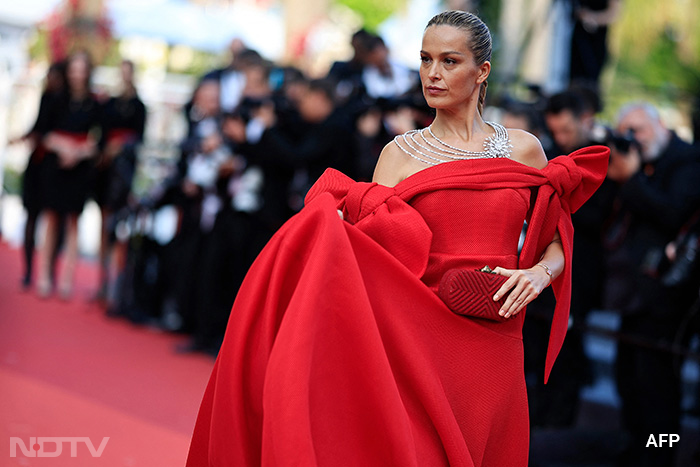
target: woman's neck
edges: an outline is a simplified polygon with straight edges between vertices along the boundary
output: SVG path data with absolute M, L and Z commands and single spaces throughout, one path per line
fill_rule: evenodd
M 129 99 L 135 96 L 136 94 L 136 89 L 134 85 L 132 84 L 126 84 L 122 89 L 120 96 L 123 99 Z
M 436 112 L 436 117 L 431 126 L 433 133 L 440 138 L 454 138 L 467 143 L 477 138 L 480 133 L 491 133 L 490 127 L 486 124 L 481 115 L 475 108 L 471 108 L 467 111 L 462 111 L 458 112 L 445 109 L 438 109 Z
M 70 93 L 71 99 L 76 100 L 81 100 L 85 99 L 88 95 L 88 89 L 86 88 L 71 88 Z

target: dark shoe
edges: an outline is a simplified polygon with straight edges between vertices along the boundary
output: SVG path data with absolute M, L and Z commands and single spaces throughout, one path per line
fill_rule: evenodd
M 199 343 L 193 339 L 181 344 L 177 345 L 175 351 L 180 354 L 191 353 L 202 353 L 210 356 L 214 358 L 218 357 L 219 347 L 214 345 L 208 344 Z
M 107 304 L 107 298 L 108 294 L 107 291 L 108 289 L 107 284 L 102 284 L 90 300 L 91 302 L 100 304 L 105 305 Z
M 204 351 L 206 347 L 203 345 L 196 342 L 195 340 L 191 339 L 191 340 L 175 345 L 175 352 L 181 354 L 199 352 Z

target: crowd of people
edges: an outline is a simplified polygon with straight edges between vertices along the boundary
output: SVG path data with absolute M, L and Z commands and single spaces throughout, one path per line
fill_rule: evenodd
M 31 288 L 35 279 L 33 271 L 36 227 L 39 215 L 43 214 L 46 226 L 44 240 L 40 247 L 39 271 L 36 278 L 36 291 L 40 297 L 47 298 L 55 292 L 63 299 L 70 299 L 73 293 L 74 278 L 78 251 L 78 219 L 88 198 L 92 197 L 101 208 L 103 230 L 100 255 L 101 272 L 99 298 L 104 296 L 109 279 L 108 274 L 112 257 L 110 253 L 116 246 L 114 227 L 117 219 L 127 207 L 136 166 L 136 146 L 142 141 L 145 127 L 146 109 L 137 94 L 134 82 L 134 64 L 126 60 L 121 63 L 121 92 L 115 96 L 97 96 L 91 90 L 92 60 L 87 52 L 79 50 L 63 61 L 52 64 L 48 71 L 36 121 L 31 130 L 21 138 L 28 141 L 32 148 L 24 176 L 22 197 L 27 213 L 24 247 L 25 270 L 22 280 L 23 289 Z M 62 246 L 64 250 L 61 272 L 57 272 L 57 257 Z
M 698 296 L 700 280 L 696 255 L 698 235 L 700 231 L 700 147 L 680 139 L 676 133 L 666 127 L 657 108 L 647 102 L 631 102 L 621 108 L 612 127 L 603 126 L 595 120 L 602 104 L 598 96 L 589 89 L 575 86 L 568 90 L 549 97 L 541 103 L 541 113 L 535 113 L 518 103 L 506 108 L 506 116 L 536 132 L 544 132 L 552 140 L 551 156 L 568 153 L 592 144 L 605 144 L 612 149 L 607 179 L 590 200 L 572 218 L 575 229 L 571 308 L 572 324 L 556 371 L 546 387 L 533 379 L 531 398 L 531 415 L 534 426 L 553 427 L 571 426 L 576 420 L 581 388 L 591 382 L 591 364 L 583 349 L 583 332 L 588 314 L 593 310 L 610 310 L 620 314 L 621 322 L 617 343 L 615 378 L 622 405 L 622 422 L 636 448 L 622 455 L 623 465 L 673 465 L 673 449 L 643 450 L 650 432 L 662 428 L 675 433 L 680 431 L 681 409 L 681 368 L 686 347 L 698 330 Z M 536 371 L 543 360 L 542 342 L 549 330 L 546 316 L 551 315 L 554 297 L 545 292 L 527 309 L 531 319 L 526 321 L 523 333 L 531 351 L 528 355 L 531 371 Z
M 143 139 L 146 111 L 135 90 L 132 62 L 122 62 L 123 93 L 109 98 L 93 96 L 89 89 L 91 62 L 83 51 L 50 68 L 36 124 L 26 137 L 35 145 L 24 177 L 24 201 L 27 211 L 24 288 L 33 284 L 34 231 L 40 212 L 46 217 L 46 234 L 40 253 L 36 292 L 46 298 L 56 290 L 64 300 L 71 297 L 77 253 L 77 219 L 88 197 L 95 198 L 102 210 L 101 276 L 96 298 L 106 301 L 108 314 L 127 316 L 135 321 L 168 321 L 167 328 L 187 334 L 189 341 L 177 350 L 218 353 L 236 292 L 260 250 L 285 221 L 301 209 L 306 192 L 327 167 L 334 167 L 356 180 L 370 181 L 382 147 L 397 135 L 428 125 L 434 116 L 425 102 L 417 72 L 394 62 L 380 36 L 361 30 L 352 36 L 353 58 L 333 64 L 325 78 L 311 80 L 301 69 L 275 65 L 237 40 L 231 44 L 231 64 L 202 76 L 184 110 L 189 127 L 174 174 L 146 199 L 135 199 L 130 190 L 137 163 L 138 145 Z M 583 349 L 583 329 L 591 309 L 615 310 L 622 316 L 616 366 L 616 382 L 622 402 L 622 419 L 636 446 L 651 433 L 679 433 L 681 412 L 680 355 L 668 349 L 689 342 L 694 323 L 697 334 L 698 263 L 695 259 L 700 235 L 700 147 L 691 145 L 665 126 L 657 108 L 647 103 L 631 103 L 620 110 L 614 123 L 604 127 L 596 118 L 603 106 L 594 86 L 573 86 L 564 92 L 523 102 L 503 96 L 488 99 L 487 104 L 505 127 L 524 129 L 540 137 L 549 160 L 593 144 L 605 144 L 612 149 L 607 181 L 573 218 L 575 232 L 571 324 L 567 339 L 548 385 L 543 385 L 541 375 L 554 297 L 546 292 L 529 306 L 524 333 L 532 426 L 570 427 L 576 419 L 581 388 L 591 381 L 590 363 Z M 176 235 L 164 245 L 154 240 L 144 229 L 119 230 L 119 225 L 136 225 L 144 212 L 154 212 L 164 206 L 175 206 L 178 216 Z M 627 465 L 672 465 L 672 449 L 624 452 Z M 63 272 L 54 272 L 60 244 L 64 249 Z
M 150 299 L 149 310 L 138 309 L 147 315 L 159 314 L 162 303 L 175 312 L 178 330 L 191 334 L 191 341 L 179 349 L 217 354 L 237 289 L 258 253 L 277 229 L 302 207 L 305 194 L 316 179 L 330 166 L 358 180 L 370 181 L 381 148 L 395 135 L 427 122 L 430 116 L 423 100 L 416 72 L 391 61 L 386 46 L 380 37 L 362 30 L 353 36 L 354 57 L 350 61 L 335 63 L 326 77 L 311 79 L 297 68 L 276 66 L 238 41 L 231 42 L 231 64 L 202 75 L 184 111 L 188 122 L 188 133 L 180 146 L 181 153 L 176 172 L 148 201 L 154 209 L 167 205 L 179 206 L 178 232 L 172 242 L 150 250 L 161 272 L 149 293 L 138 293 L 152 297 L 154 289 L 162 301 Z M 114 307 L 127 314 L 135 312 L 118 303 Z M 186 275 L 170 272 L 191 271 Z M 147 272 L 142 268 L 135 275 Z

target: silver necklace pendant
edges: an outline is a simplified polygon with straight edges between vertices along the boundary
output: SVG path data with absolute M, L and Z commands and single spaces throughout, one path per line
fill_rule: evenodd
M 500 124 L 493 122 L 485 122 L 495 130 L 495 134 L 485 138 L 483 151 L 468 151 L 448 144 L 435 136 L 430 126 L 420 130 L 411 130 L 401 135 L 397 135 L 394 139 L 395 144 L 408 155 L 426 164 L 433 165 L 456 160 L 483 158 L 509 158 L 513 148 L 506 129 Z M 433 143 L 424 136 L 426 130 L 438 144 Z

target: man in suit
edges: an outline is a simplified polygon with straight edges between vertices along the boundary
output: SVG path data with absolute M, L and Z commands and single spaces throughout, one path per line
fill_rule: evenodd
M 619 113 L 617 130 L 620 134 L 633 136 L 636 143 L 625 150 L 613 147 L 608 175 L 619 187 L 615 203 L 616 209 L 607 239 L 609 280 L 608 306 L 622 312 L 621 333 L 648 344 L 642 345 L 623 340 L 618 343 L 616 370 L 618 390 L 622 400 L 622 424 L 631 435 L 631 442 L 623 457 L 623 465 L 646 466 L 673 465 L 675 455 L 674 448 L 645 449 L 651 433 L 680 433 L 680 362 L 673 354 L 658 347 L 673 343 L 689 303 L 684 295 L 671 292 L 662 280 L 667 263 L 666 248 L 692 214 L 700 205 L 700 160 L 694 148 L 664 126 L 657 110 L 648 103 L 636 103 L 624 107 Z

